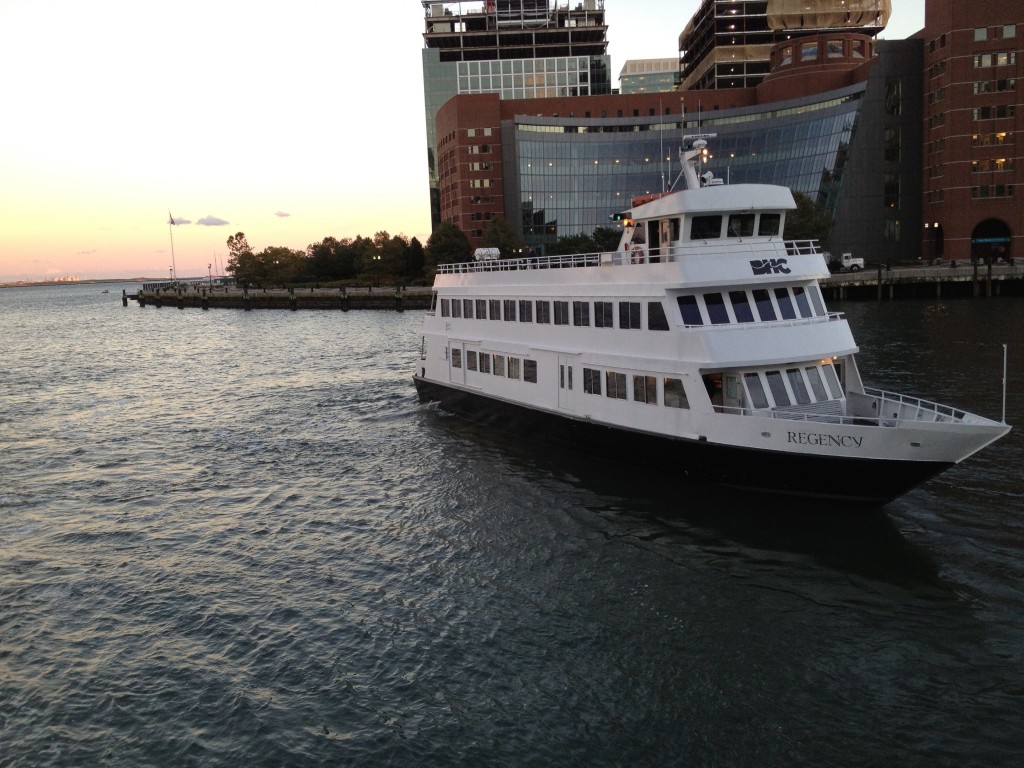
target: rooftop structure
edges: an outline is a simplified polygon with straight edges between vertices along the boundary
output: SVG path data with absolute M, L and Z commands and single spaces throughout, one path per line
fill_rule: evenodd
M 678 38 L 684 90 L 754 87 L 770 72 L 770 53 L 773 46 L 798 37 L 832 31 L 854 32 L 874 36 L 884 29 L 891 13 L 891 0 L 769 0 L 765 1 L 703 0 L 702 4 Z
M 660 58 L 658 59 L 642 59 L 626 61 L 620 73 L 619 78 L 620 85 L 619 92 L 624 94 L 635 93 L 670 92 L 679 90 L 681 79 L 681 73 L 679 63 L 676 58 Z

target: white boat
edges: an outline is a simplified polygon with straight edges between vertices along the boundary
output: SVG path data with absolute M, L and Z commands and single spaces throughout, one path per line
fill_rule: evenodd
M 420 359 L 414 379 L 421 400 L 499 427 L 571 441 L 577 448 L 703 480 L 765 492 L 883 504 L 977 452 L 1010 431 L 1007 424 L 926 400 L 864 386 L 855 359 L 858 349 L 844 315 L 827 310 L 818 282 L 830 273 L 816 241 L 784 240 L 785 215 L 797 206 L 788 187 L 752 184 L 726 185 L 699 169 L 709 136 L 686 137 L 681 162 L 685 188 L 632 201 L 616 252 L 515 259 L 481 258 L 474 262 L 438 265 L 431 310 L 424 319 Z

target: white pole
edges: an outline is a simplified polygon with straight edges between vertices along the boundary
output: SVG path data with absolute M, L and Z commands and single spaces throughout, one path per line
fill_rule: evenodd
M 169 212 L 169 232 L 172 255 L 172 280 L 176 282 L 176 268 L 174 251 L 173 240 L 173 228 L 174 224 L 173 219 Z
M 1007 368 L 1008 344 L 1003 343 L 1004 356 L 1003 365 L 1003 381 L 1002 404 L 1002 423 L 1006 425 L 1006 407 L 1007 385 Z

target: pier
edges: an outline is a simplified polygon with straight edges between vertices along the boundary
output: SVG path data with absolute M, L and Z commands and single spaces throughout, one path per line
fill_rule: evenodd
M 179 285 L 162 285 L 142 288 L 134 294 L 123 291 L 122 306 L 128 306 L 129 301 L 135 301 L 141 307 L 167 307 L 208 309 L 241 309 L 247 311 L 263 309 L 290 310 L 338 310 L 345 311 L 363 309 L 388 310 L 423 309 L 430 308 L 431 287 L 413 287 L 397 286 L 375 287 L 371 286 L 330 288 L 239 288 L 235 286 Z
M 869 265 L 867 269 L 858 272 L 836 273 L 820 281 L 820 287 L 827 301 L 856 300 L 888 300 L 914 298 L 932 298 L 1019 296 L 1024 294 L 1024 265 L 962 262 L 958 263 L 944 262 L 940 264 L 916 266 L 899 266 Z

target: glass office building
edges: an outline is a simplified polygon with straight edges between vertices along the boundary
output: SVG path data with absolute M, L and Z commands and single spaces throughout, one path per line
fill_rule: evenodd
M 531 246 L 544 246 L 564 236 L 591 232 L 597 227 L 611 225 L 610 214 L 630 208 L 632 197 L 671 188 L 680 171 L 678 156 L 684 134 L 715 133 L 706 169 L 730 183 L 767 183 L 784 185 L 805 194 L 835 212 L 866 86 L 864 82 L 846 89 L 796 101 L 702 114 L 688 113 L 682 121 L 679 116 L 590 119 L 519 116 L 503 124 L 503 143 L 506 153 L 506 217 L 522 222 L 524 240 Z

